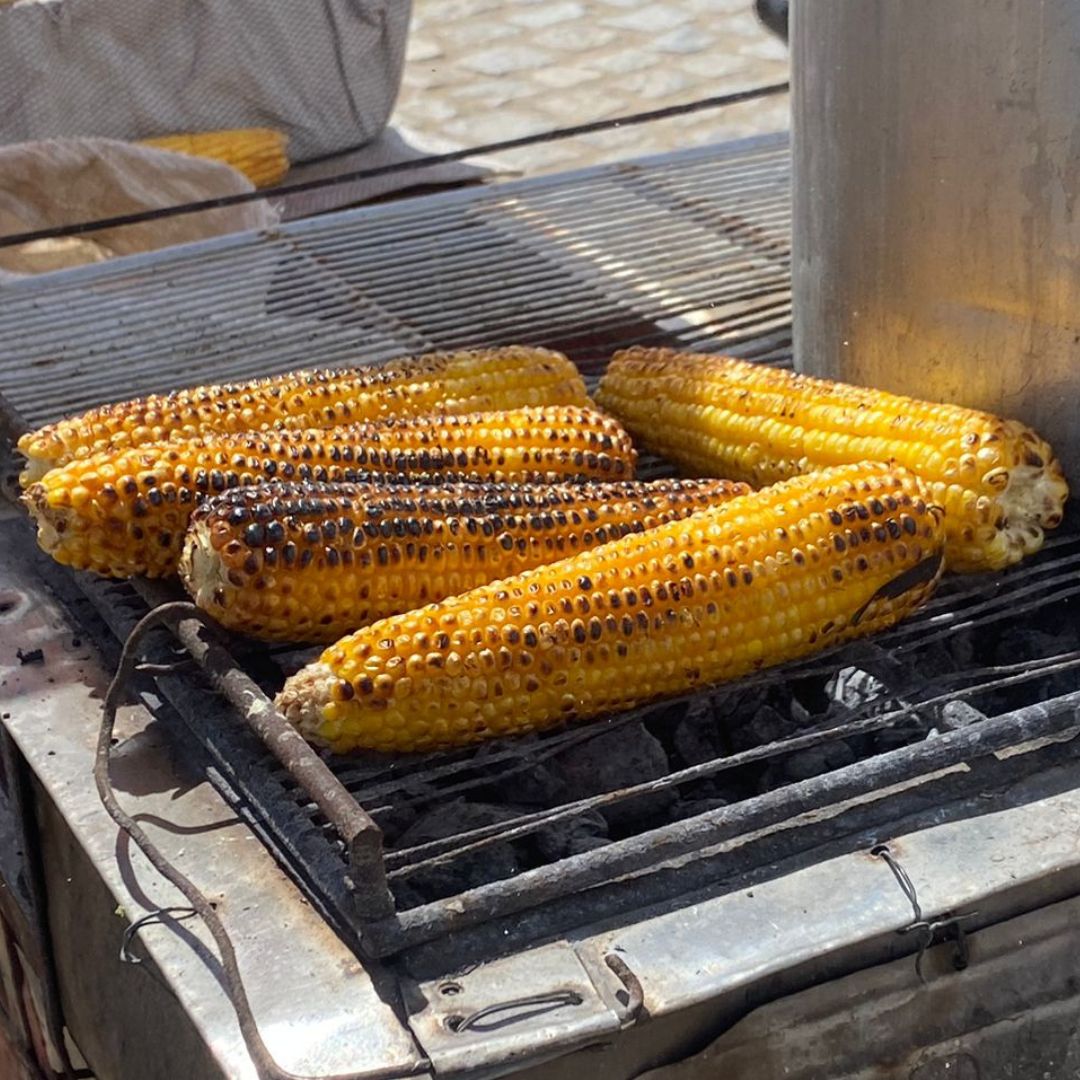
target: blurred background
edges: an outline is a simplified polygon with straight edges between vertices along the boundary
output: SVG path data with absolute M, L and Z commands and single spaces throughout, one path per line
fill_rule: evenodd
M 768 0 L 588 0 L 415 0 L 400 96 L 391 123 L 425 138 L 467 146 L 663 107 L 744 88 L 784 81 L 789 74 L 786 45 L 763 25 L 761 17 L 776 25 L 782 4 Z M 790 127 L 787 95 L 622 130 L 615 130 L 506 153 L 500 159 L 526 173 L 568 169 Z

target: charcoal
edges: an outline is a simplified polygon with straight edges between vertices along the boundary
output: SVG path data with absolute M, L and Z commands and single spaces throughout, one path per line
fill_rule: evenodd
M 954 700 L 945 703 L 941 711 L 939 725 L 944 730 L 957 730 L 985 720 L 986 716 L 963 700 Z
M 500 802 L 506 801 L 536 807 L 547 807 L 563 803 L 567 799 L 565 784 L 558 770 L 553 768 L 546 762 L 533 760 L 533 755 L 544 745 L 534 736 L 529 736 L 518 741 L 515 747 L 519 755 L 515 758 L 492 767 L 493 781 L 489 789 L 493 798 Z
M 807 748 L 790 755 L 783 764 L 784 771 L 788 779 L 795 781 L 807 779 L 852 764 L 856 759 L 855 753 L 847 743 L 841 740 L 824 745 Z
M 995 662 L 999 664 L 1010 664 L 1025 660 L 1042 659 L 1080 648 L 1080 631 L 1069 620 L 1062 620 L 1056 634 L 1025 627 L 1011 627 L 1002 631 L 995 648 Z
M 758 793 L 764 794 L 785 786 L 791 782 L 782 763 L 773 761 L 769 763 L 762 773 L 757 786 Z
M 399 899 L 419 897 L 421 902 L 450 895 L 484 883 L 512 876 L 522 869 L 519 853 L 511 843 L 499 843 L 445 863 L 420 870 L 406 878 L 407 888 L 399 891 Z M 414 846 L 492 825 L 506 824 L 508 828 L 525 810 L 511 807 L 472 802 L 459 798 L 443 804 L 425 814 L 401 835 L 395 847 L 399 849 Z
M 964 630 L 950 635 L 944 642 L 953 661 L 956 670 L 964 670 L 976 666 L 978 653 L 976 635 L 970 630 Z
M 555 759 L 566 785 L 568 798 L 572 800 L 589 797 L 662 777 L 669 772 L 669 760 L 661 744 L 640 722 L 620 724 L 611 730 L 566 750 Z M 598 808 L 610 826 L 630 825 L 647 816 L 666 813 L 676 796 L 669 790 L 611 804 Z
M 953 673 L 962 669 L 954 652 L 944 641 L 929 642 L 926 646 L 916 650 L 906 658 L 908 667 L 910 667 L 909 686 L 912 682 L 923 683 L 932 682 L 940 676 Z M 967 648 L 966 644 L 962 647 Z
M 771 706 L 763 704 L 748 722 L 734 726 L 731 732 L 732 747 L 736 752 L 786 739 L 800 733 L 800 725 Z
M 675 725 L 672 743 L 675 754 L 687 765 L 699 764 L 730 754 L 739 732 L 761 707 L 762 693 L 760 687 L 744 690 L 721 691 L 695 698 Z
M 421 816 L 420 812 L 413 806 L 405 806 L 391 805 L 374 815 L 374 820 L 382 832 L 385 844 L 396 846 L 400 843 L 400 839 L 415 823 Z
M 724 756 L 726 752 L 726 737 L 713 700 L 709 698 L 700 698 L 692 701 L 683 718 L 674 727 L 673 744 L 675 752 L 685 765 L 695 765 Z
M 1014 627 L 1004 631 L 996 647 L 996 659 L 998 664 L 1007 664 L 1030 660 L 1046 659 L 1080 648 L 1080 632 L 1075 619 L 1060 619 L 1057 633 Z M 1028 683 L 1004 692 L 997 692 L 993 697 L 982 695 L 977 699 L 979 705 L 992 713 L 1022 706 L 1034 698 L 1046 699 L 1068 694 L 1076 690 L 1076 673 L 1074 668 L 1059 672 L 1040 676 Z
M 830 710 L 830 718 L 835 711 L 845 718 L 855 711 L 867 716 L 876 715 L 895 707 L 895 700 L 888 686 L 880 679 L 862 668 L 850 666 L 842 669 L 830 678 L 826 689 L 831 703 L 841 706 L 841 710 Z
M 594 850 L 608 843 L 608 825 L 603 816 L 595 811 L 586 811 L 572 819 L 557 822 L 537 832 L 534 837 L 535 844 L 542 859 L 547 862 Z
M 800 728 L 804 729 L 813 725 L 815 721 L 811 710 L 796 697 L 793 696 L 790 702 L 790 715 L 793 722 Z

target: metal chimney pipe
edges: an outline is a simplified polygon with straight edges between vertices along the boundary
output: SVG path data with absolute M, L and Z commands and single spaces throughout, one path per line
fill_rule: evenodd
M 1080 2 L 1069 0 L 795 0 L 792 6 L 795 358 L 800 371 L 931 399 L 966 404 L 1022 419 L 1052 441 L 1072 482 L 1080 485 Z

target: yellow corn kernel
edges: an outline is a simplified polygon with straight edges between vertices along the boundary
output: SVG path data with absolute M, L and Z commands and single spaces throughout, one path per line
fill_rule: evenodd
M 616 353 L 601 382 L 596 400 L 621 419 L 642 444 L 698 474 L 726 476 L 759 486 L 822 467 L 862 460 L 894 462 L 917 473 L 927 485 L 931 499 L 946 508 L 947 559 L 950 570 L 967 571 L 1002 569 L 1041 548 L 1045 530 L 1060 525 L 1068 492 L 1063 472 L 1049 445 L 1024 424 L 958 406 L 928 403 L 875 390 L 835 383 L 726 357 L 678 353 L 670 350 L 635 348 Z
M 239 489 L 205 501 L 192 518 L 180 563 L 180 575 L 195 602 L 227 628 L 269 641 L 328 642 L 371 622 L 582 551 L 631 533 L 688 516 L 750 491 L 747 485 L 720 480 L 660 480 L 639 482 L 538 485 L 474 484 L 469 485 L 275 484 Z
M 17 448 L 29 461 L 20 479 L 24 487 L 41 478 L 47 470 L 104 449 L 119 449 L 172 438 L 279 428 L 329 428 L 344 424 L 431 413 L 458 414 L 560 404 L 588 405 L 584 384 L 576 368 L 563 354 L 540 348 L 513 346 L 502 348 L 430 354 L 416 358 L 403 358 L 380 366 L 294 372 L 241 384 L 202 386 L 100 407 L 21 436 Z
M 874 463 L 828 469 L 730 500 L 718 507 L 623 538 L 423 608 L 382 620 L 339 641 L 285 683 L 276 704 L 307 739 L 335 750 L 424 751 L 553 727 L 568 720 L 589 718 L 747 674 L 895 624 L 930 595 L 942 570 L 944 537 L 941 508 L 928 505 L 924 485 L 907 471 Z
M 329 429 L 215 435 L 102 451 L 51 470 L 24 492 L 23 500 L 37 524 L 39 545 L 61 563 L 112 577 L 163 576 L 174 573 L 191 513 L 205 496 L 273 480 L 365 482 L 372 474 L 399 474 L 421 482 L 425 477 L 512 482 L 633 478 L 634 454 L 629 438 L 617 422 L 591 409 L 567 405 L 455 416 L 402 418 Z
M 243 174 L 257 187 L 266 187 L 275 184 L 283 178 L 290 167 L 286 151 L 288 140 L 286 134 L 270 128 L 243 128 L 188 134 L 171 135 L 140 140 L 140 145 L 220 161 L 233 167 Z

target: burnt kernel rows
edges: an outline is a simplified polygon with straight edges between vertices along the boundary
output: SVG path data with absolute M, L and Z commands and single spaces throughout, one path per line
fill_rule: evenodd
M 509 410 L 455 418 L 448 424 L 440 417 L 355 425 L 329 430 L 220 435 L 100 452 L 52 470 L 25 492 L 24 501 L 37 522 L 39 543 L 59 561 L 110 576 L 162 576 L 174 573 L 192 509 L 207 496 L 268 481 L 354 482 L 373 474 L 408 475 L 415 481 L 431 478 L 548 482 L 598 478 L 628 478 L 633 476 L 634 454 L 629 438 L 615 422 L 592 410 L 569 406 Z
M 23 477 L 24 486 L 41 478 L 46 470 L 109 448 L 128 448 L 169 438 L 281 428 L 328 428 L 350 423 L 433 413 L 468 413 L 553 404 L 587 405 L 584 383 L 573 364 L 562 354 L 541 348 L 510 346 L 504 348 L 431 354 L 393 361 L 381 367 L 295 372 L 240 384 L 202 386 L 104 406 L 25 434 L 17 445 L 28 461 Z
M 273 485 L 239 490 L 206 502 L 194 515 L 180 565 L 181 576 L 196 602 L 227 627 L 265 640 L 330 641 L 373 620 L 426 604 L 468 589 L 703 510 L 748 491 L 748 486 L 720 480 L 666 481 L 537 486 L 505 485 L 398 486 L 390 492 L 375 485 Z
M 472 590 L 429 607 L 384 619 L 338 642 L 286 683 L 277 704 L 308 738 L 334 749 L 426 750 L 549 727 L 574 718 L 586 718 L 739 676 L 896 623 L 930 594 L 942 570 L 943 516 L 918 479 L 901 469 L 868 464 L 839 467 L 734 498 L 723 505 Z

